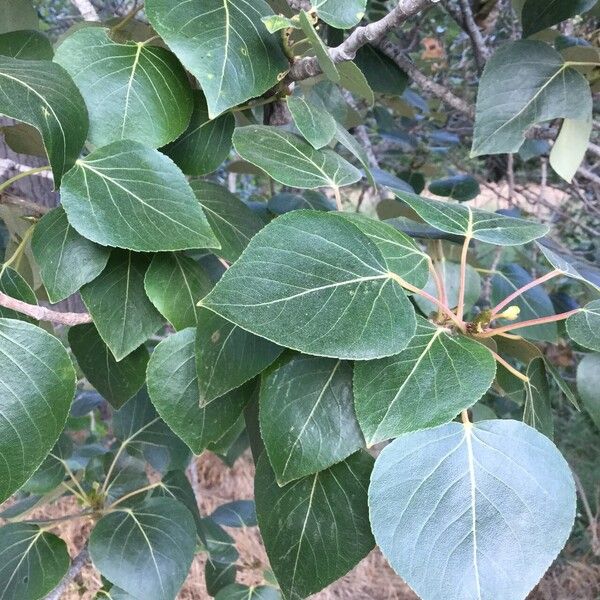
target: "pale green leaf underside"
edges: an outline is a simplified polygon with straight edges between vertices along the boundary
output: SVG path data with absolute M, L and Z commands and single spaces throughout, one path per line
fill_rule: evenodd
M 279 183 L 302 189 L 312 189 L 320 187 L 342 187 L 359 181 L 362 176 L 358 170 L 344 159 L 328 148 L 317 150 L 297 136 L 275 127 L 253 125 L 237 128 L 233 137 L 235 149 L 242 158 L 259 167 Z
M 1 318 L 0 323 L 0 503 L 25 483 L 42 462 L 54 445 L 63 429 L 75 390 L 75 371 L 64 346 L 53 336 L 38 327 L 22 321 Z
M 324 75 L 333 82 L 338 83 L 340 80 L 340 75 L 334 62 L 331 57 L 327 46 L 315 28 L 312 18 L 305 12 L 301 11 L 298 16 L 301 28 L 313 52 Z
M 83 146 L 88 129 L 88 118 L 85 103 L 79 91 L 66 71 L 58 65 L 46 60 L 36 61 L 30 60 L 26 61 L 0 56 L 0 114 L 31 125 L 40 132 L 53 171 L 55 186 L 59 187 L 63 174 L 72 167 Z
M 276 343 L 309 354 L 350 359 L 370 359 L 396 354 L 407 346 L 416 326 L 414 311 L 402 289 L 396 281 L 377 245 L 349 220 L 338 214 L 318 211 L 293 211 L 275 219 L 254 237 L 238 261 L 228 269 L 211 293 L 202 300 L 202 305 L 249 331 Z
M 219 245 L 184 175 L 167 157 L 155 150 L 133 141 L 123 140 L 96 150 L 77 162 L 74 168 L 65 176 L 61 192 L 61 199 L 71 225 L 85 237 L 102 245 L 119 247 L 134 250 L 151 252 L 197 248 L 213 248 Z
M 312 5 L 321 19 L 333 27 L 340 29 L 348 29 L 359 23 L 365 13 L 367 2 L 366 0 L 313 0 Z
M 554 427 L 552 409 L 550 402 L 550 391 L 546 371 L 546 363 L 543 357 L 537 357 L 531 361 L 527 368 L 526 375 L 530 381 L 524 382 L 525 394 L 525 401 L 523 417 L 523 421 L 530 426 L 552 439 L 554 434 Z
M 585 275 L 586 270 L 592 272 L 597 278 L 600 277 L 600 273 L 593 264 L 589 263 L 585 264 L 585 260 L 575 257 L 566 257 L 561 255 L 542 243 L 537 243 L 537 246 L 551 265 L 556 269 L 562 272 L 566 276 L 581 281 L 594 288 L 595 290 L 600 291 L 600 285 Z
M 600 300 L 596 300 L 589 303 L 579 312 L 569 317 L 566 322 L 566 327 L 570 338 L 574 341 L 588 349 L 600 352 Z
M 519 218 L 513 218 L 494 213 L 473 208 L 467 205 L 434 200 L 403 191 L 393 190 L 397 197 L 411 207 L 428 224 L 445 232 L 465 236 L 469 236 L 480 241 L 488 243 L 507 246 L 524 244 L 548 234 L 548 227 L 538 223 Z
M 403 435 L 385 448 L 377 460 L 371 481 L 369 500 L 371 522 L 377 543 L 394 569 L 420 597 L 430 600 L 445 600 L 449 598 L 476 598 L 482 600 L 497 600 L 500 589 L 503 600 L 522 600 L 539 580 L 568 539 L 575 515 L 575 488 L 569 467 L 555 446 L 544 436 L 521 422 L 490 420 L 467 426 L 453 422 L 436 428 Z
M 596 427 L 600 427 L 600 395 L 597 393 L 600 388 L 600 353 L 592 353 L 585 356 L 578 366 L 577 373 L 577 390 L 581 398 L 583 406 L 594 422 Z
M 175 57 L 167 50 L 138 43 L 119 44 L 110 39 L 108 28 L 85 27 L 71 34 L 58 47 L 54 60 L 68 71 L 85 99 L 90 118 L 89 141 L 96 146 L 103 146 L 117 140 L 131 139 L 151 147 L 157 148 L 177 138 L 185 129 L 189 123 L 192 110 L 192 92 L 185 72 Z
M 214 118 L 228 109 L 260 95 L 275 86 L 289 68 L 289 64 L 283 52 L 279 36 L 270 34 L 260 19 L 273 14 L 265 0 L 149 0 L 146 4 L 146 13 L 150 22 L 187 69 L 198 79 L 207 99 L 210 116 Z
M 322 104 L 309 103 L 302 96 L 290 96 L 287 100 L 287 104 L 293 119 L 294 123 L 300 132 L 305 138 L 314 148 L 318 149 L 329 144 L 335 135 L 336 129 L 336 123 L 331 115 Z
M 490 387 L 495 377 L 496 369 L 494 358 L 487 348 L 472 339 L 452 334 L 419 317 L 417 331 L 408 348 L 397 355 L 376 361 L 362 362 L 355 364 L 354 389 L 356 413 L 362 430 L 369 445 L 412 431 L 442 424 L 451 420 L 459 413 L 476 403 Z

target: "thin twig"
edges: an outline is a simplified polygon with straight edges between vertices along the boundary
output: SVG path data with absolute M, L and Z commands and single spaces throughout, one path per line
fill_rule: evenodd
M 489 52 L 481 32 L 474 19 L 471 7 L 470 0 L 459 0 L 459 3 L 463 17 L 464 28 L 470 39 L 473 48 L 475 59 L 479 72 L 482 72 L 486 62 L 489 56 Z
M 91 316 L 87 313 L 60 312 L 41 306 L 29 304 L 11 297 L 0 291 L 0 306 L 7 308 L 31 317 L 37 320 L 46 321 L 71 326 L 92 322 Z

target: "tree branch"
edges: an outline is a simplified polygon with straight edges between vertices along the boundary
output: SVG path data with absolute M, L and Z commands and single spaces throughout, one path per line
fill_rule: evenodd
M 334 48 L 329 49 L 329 54 L 334 63 L 338 63 L 355 59 L 356 51 L 368 43 L 375 43 L 382 39 L 386 34 L 397 27 L 406 20 L 439 0 L 400 0 L 399 4 L 383 18 L 365 26 L 357 27 L 342 44 Z M 298 81 L 321 74 L 321 69 L 316 57 L 311 56 L 300 59 L 293 64 L 287 77 L 287 81 Z
M 0 158 L 0 170 L 3 170 L 3 176 L 6 171 L 15 170 L 20 173 L 24 173 L 32 170 L 33 167 L 26 165 L 21 164 L 14 161 L 10 159 L 4 158 Z M 44 178 L 53 179 L 52 173 L 49 169 L 48 171 L 39 171 L 36 175 Z
M 463 17 L 464 24 L 462 26 L 470 38 L 474 53 L 476 63 L 479 71 L 482 72 L 486 62 L 489 57 L 489 52 L 480 30 L 475 21 L 469 0 L 459 0 L 459 3 Z
M 43 600 L 60 600 L 63 596 L 70 584 L 79 574 L 88 561 L 89 559 L 89 553 L 86 545 L 77 556 L 76 556 L 66 574 L 57 587 L 49 594 Z
M 0 306 L 10 309 L 38 320 L 51 322 L 70 326 L 92 322 L 91 316 L 87 313 L 58 312 L 42 306 L 34 305 L 18 300 L 0 292 Z
M 96 10 L 90 0 L 71 0 L 72 3 L 77 9 L 81 14 L 85 21 L 101 21 Z

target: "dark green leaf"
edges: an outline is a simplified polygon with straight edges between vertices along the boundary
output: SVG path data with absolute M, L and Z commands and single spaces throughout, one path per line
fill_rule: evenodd
M 577 370 L 577 389 L 585 409 L 591 417 L 597 428 L 600 428 L 600 395 L 597 393 L 600 388 L 600 353 L 587 354 L 580 363 Z
M 352 391 L 352 364 L 342 361 L 287 353 L 262 375 L 260 398 L 260 423 L 263 440 L 279 485 L 316 473 L 342 461 L 362 447 L 364 442 L 354 411 Z
M 11 268 L 6 268 L 0 277 L 0 292 L 18 300 L 26 302 L 29 304 L 37 305 L 37 299 L 32 289 L 19 273 Z M 4 307 L 0 307 L 0 318 L 18 319 L 30 323 L 35 323 L 35 320 L 26 316 L 21 313 Z
M 299 22 L 303 32 L 311 46 L 321 69 L 327 78 L 332 81 L 338 83 L 340 80 L 340 75 L 335 64 L 330 55 L 327 47 L 316 30 L 312 18 L 306 12 L 301 11 L 299 15 Z
M 41 135 L 37 129 L 25 123 L 17 123 L 14 125 L 0 127 L 0 131 L 3 134 L 5 143 L 15 152 L 21 154 L 25 154 L 42 157 L 46 157 L 46 153 Z
M 301 195 L 285 192 L 281 192 L 271 197 L 268 202 L 268 210 L 278 215 L 295 210 L 307 209 L 327 211 L 332 211 L 336 210 L 335 204 L 327 197 L 319 192 L 314 190 L 307 190 Z
M 594 265 L 579 257 L 573 256 L 559 248 L 547 246 L 549 240 L 544 239 L 542 243 L 537 242 L 537 246 L 551 265 L 556 269 L 562 272 L 566 276 L 584 282 L 600 292 L 600 270 Z
M 355 62 L 364 74 L 371 88 L 378 93 L 401 96 L 409 82 L 407 74 L 399 68 L 393 61 L 381 52 L 372 46 L 367 44 L 359 49 L 356 55 Z
M 337 126 L 334 119 L 322 103 L 315 103 L 313 99 L 309 103 L 304 97 L 298 96 L 289 96 L 287 100 L 287 104 L 293 119 L 294 123 L 300 132 L 305 138 L 314 148 L 318 149 L 329 144 L 335 135 Z
M 152 598 L 158 600 L 174 600 L 186 577 L 194 556 L 196 535 L 193 517 L 181 503 L 169 498 L 154 498 L 132 509 L 118 509 L 102 517 L 92 532 L 89 544 L 91 558 L 101 573 L 125 591 L 138 598 Z
M 205 97 L 201 90 L 193 90 L 194 107 L 189 126 L 179 139 L 165 147 L 162 151 L 171 158 L 186 175 L 205 175 L 213 172 L 221 165 L 228 156 L 232 145 L 232 136 L 235 125 L 235 120 L 232 114 L 228 113 L 211 120 L 208 113 L 208 109 Z
M 0 597 L 4 600 L 36 600 L 44 597 L 56 587 L 67 572 L 70 562 L 69 556 L 65 542 L 58 537 L 42 529 L 36 525 L 25 523 L 13 523 L 0 527 Z
M 238 420 L 245 405 L 250 400 L 251 386 L 236 389 L 205 407 L 200 407 L 194 348 L 195 342 L 195 329 L 189 328 L 170 336 L 156 347 L 151 357 L 148 367 L 148 390 L 151 399 L 159 414 L 169 426 L 189 447 L 198 456 L 209 444 L 218 442 Z
M 176 470 L 167 472 L 161 481 L 161 486 L 156 488 L 152 494 L 163 497 L 170 497 L 180 502 L 187 508 L 194 519 L 199 531 L 201 518 L 198 506 L 198 502 L 193 489 L 183 470 Z
M 43 33 L 33 30 L 23 30 L 6 33 L 0 35 L 0 55 L 8 56 L 14 58 L 24 60 L 52 60 L 54 54 L 52 46 L 49 40 Z
M 109 29 L 94 27 L 85 27 L 71 34 L 61 43 L 56 52 L 55 61 L 69 72 L 86 101 L 90 118 L 89 141 L 96 146 L 103 146 L 118 140 L 129 139 L 151 147 L 159 147 L 177 138 L 189 124 L 192 108 L 192 92 L 185 72 L 175 57 L 163 48 L 150 46 L 140 42 L 121 44 L 115 43 L 109 36 Z
M 430 192 L 438 196 L 448 197 L 460 201 L 467 201 L 476 198 L 480 193 L 480 186 L 476 179 L 468 175 L 459 175 L 433 181 L 429 184 L 428 188 Z
M 88 128 L 88 118 L 85 103 L 79 91 L 66 71 L 58 65 L 49 61 L 26 61 L 0 56 L 0 113 L 6 116 L 33 126 L 41 133 L 52 169 L 56 188 L 60 186 L 62 176 L 75 162 L 84 144 Z
M 201 301 L 203 305 L 243 328 L 276 343 L 306 353 L 336 358 L 359 359 L 379 358 L 397 353 L 406 347 L 416 328 L 414 311 L 376 244 L 349 220 L 338 214 L 315 211 L 293 211 L 275 219 L 253 238 L 243 255 L 223 276 L 211 293 Z
M 218 247 L 218 243 L 183 173 L 166 157 L 157 151 L 132 141 L 122 140 L 96 150 L 77 162 L 76 166 L 65 176 L 61 192 L 61 199 L 71 225 L 84 236 L 100 244 L 142 251 L 160 251 Z
M 367 0 L 312 0 L 312 6 L 317 12 L 319 18 L 335 28 L 342 29 L 348 29 L 359 23 L 365 13 Z
M 265 171 L 274 179 L 282 184 L 303 189 L 311 189 L 321 187 L 342 187 L 359 181 L 362 177 L 360 172 L 344 159 L 328 148 L 317 150 L 297 136 L 275 127 L 253 125 L 245 127 L 237 128 L 233 137 L 235 149 L 241 157 Z
M 149 0 L 146 4 L 146 14 L 152 25 L 189 71 L 198 79 L 207 99 L 210 117 L 214 118 L 228 109 L 252 98 L 260 96 L 278 83 L 289 68 L 289 64 L 282 50 L 279 34 L 271 35 L 261 21 L 262 17 L 274 14 L 264 0 L 176 0 Z
M 148 266 L 149 257 L 126 251 L 113 251 L 105 269 L 94 281 L 85 285 L 81 290 L 81 296 L 101 337 L 109 348 L 118 362 L 136 349 L 161 327 L 163 320 L 146 295 L 144 289 L 144 276 Z
M 524 408 L 523 421 L 530 426 L 536 429 L 551 439 L 553 438 L 554 432 L 554 427 L 552 411 L 550 400 L 550 391 L 546 371 L 545 362 L 543 358 L 535 358 L 529 364 L 527 370 L 527 376 L 529 381 L 525 383 L 525 404 Z
M 35 326 L 21 321 L 2 318 L 0 322 L 0 381 L 2 388 L 0 395 L 0 459 L 0 503 L 23 485 L 41 464 L 54 445 L 63 429 L 75 390 L 75 371 L 66 350 L 55 337 Z
M 236 573 L 237 571 L 235 563 L 220 563 L 207 560 L 205 567 L 205 583 L 208 594 L 212 597 L 216 596 L 220 590 L 234 583 L 236 579 Z
M 412 431 L 434 426 L 447 422 L 479 400 L 490 387 L 495 377 L 496 369 L 494 358 L 487 348 L 472 339 L 457 335 L 453 335 L 419 317 L 417 331 L 409 347 L 398 355 L 376 361 L 358 362 L 355 366 L 354 388 L 356 412 L 361 428 L 369 445 Z
M 596 300 L 589 303 L 579 312 L 569 317 L 566 322 L 567 331 L 571 339 L 582 346 L 591 350 L 600 352 L 600 300 Z
M 42 464 L 21 489 L 32 494 L 42 495 L 49 493 L 60 485 L 63 481 L 66 475 L 65 462 L 70 456 L 73 450 L 73 445 L 71 440 L 66 434 L 62 433 L 57 442 L 48 455 Z
M 233 563 L 238 559 L 239 555 L 232 537 L 219 525 L 210 518 L 202 518 L 200 524 L 199 533 L 200 539 L 209 556 L 210 561 L 224 564 Z
M 211 519 L 221 526 L 238 528 L 241 527 L 252 527 L 257 525 L 255 504 L 253 500 L 240 500 L 219 506 L 211 515 Z
M 93 324 L 84 324 L 75 327 L 71 327 L 68 334 L 69 344 L 79 366 L 89 382 L 117 410 L 137 393 L 145 382 L 146 368 L 149 359 L 149 355 L 146 347 L 142 345 L 118 362 L 100 336 Z
M 85 284 L 96 278 L 104 270 L 111 251 L 107 248 L 96 244 L 80 235 L 69 223 L 63 207 L 59 206 L 42 217 L 35 228 L 31 243 L 33 255 L 40 269 L 40 274 L 50 301 L 54 303 L 63 300 L 80 289 Z
M 451 423 L 435 428 L 403 435 L 386 447 L 377 459 L 369 492 L 370 517 L 377 543 L 394 569 L 421 598 L 498 598 L 499 592 L 503 600 L 520 600 L 526 596 L 550 565 L 569 537 L 575 514 L 575 488 L 569 467 L 551 441 L 523 423 L 507 420 L 491 420 L 465 426 L 459 423 Z
M 215 600 L 281 600 L 281 594 L 277 589 L 265 586 L 251 587 L 236 583 L 228 586 L 219 591 L 219 593 L 215 596 Z
M 366 452 L 359 452 L 329 469 L 280 487 L 277 483 L 266 454 L 262 454 L 258 462 L 255 483 L 256 504 L 260 530 L 270 562 L 284 596 L 287 600 L 299 600 L 319 591 L 345 574 L 370 552 L 374 545 L 368 519 L 367 488 L 374 460 Z
M 336 140 L 350 152 L 354 156 L 359 160 L 364 170 L 369 183 L 372 187 L 376 188 L 376 181 L 370 165 L 368 156 L 364 148 L 359 143 L 354 136 L 349 133 L 343 126 L 336 122 L 336 129 L 335 136 Z
M 525 0 L 521 12 L 521 18 L 523 26 L 523 35 L 527 37 L 542 30 L 553 26 L 573 16 L 587 12 L 596 4 L 597 0 Z

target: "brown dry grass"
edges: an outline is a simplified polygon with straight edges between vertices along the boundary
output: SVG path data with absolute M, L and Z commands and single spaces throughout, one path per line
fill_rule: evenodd
M 349 574 L 325 590 L 313 596 L 313 600 L 418 600 L 416 596 L 400 578 L 396 576 L 378 551 L 374 551 Z M 197 459 L 200 498 L 200 508 L 203 514 L 208 514 L 219 505 L 233 500 L 253 498 L 253 463 L 247 454 L 239 459 L 233 468 L 228 468 L 214 455 L 206 453 Z M 530 596 L 529 600 L 598 600 L 600 596 L 600 565 L 581 561 L 553 567 Z M 230 529 L 240 553 L 238 581 L 249 584 L 262 583 L 264 570 L 268 567 L 268 561 L 257 528 L 245 530 Z M 92 600 L 100 584 L 99 574 L 89 564 L 64 596 L 62 600 Z M 177 600 L 209 600 L 204 585 L 204 557 L 197 556 L 185 584 Z M 67 522 L 57 526 L 56 531 L 67 543 L 72 556 L 76 555 L 86 541 L 90 526 L 79 522 Z M 36 518 L 58 517 L 71 513 L 74 507 L 72 499 L 62 499 L 52 506 L 33 513 Z

